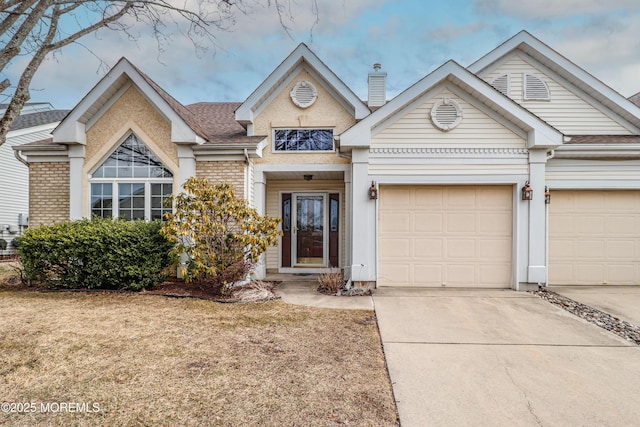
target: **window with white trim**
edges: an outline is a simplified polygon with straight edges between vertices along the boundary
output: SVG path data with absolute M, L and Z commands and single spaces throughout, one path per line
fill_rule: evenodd
M 544 80 L 532 74 L 524 73 L 524 83 L 523 87 L 524 95 L 523 93 L 524 100 L 538 100 L 549 101 L 551 97 L 550 91 L 548 86 Z
M 274 129 L 274 150 L 278 152 L 305 151 L 334 151 L 333 129 Z
M 130 134 L 123 142 L 93 173 L 90 178 L 91 190 L 91 216 L 122 218 L 128 220 L 163 219 L 165 213 L 171 212 L 171 207 L 167 205 L 173 190 L 173 174 L 151 150 L 134 134 Z

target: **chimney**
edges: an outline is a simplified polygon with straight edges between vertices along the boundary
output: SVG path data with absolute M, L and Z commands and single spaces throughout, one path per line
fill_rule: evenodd
M 381 64 L 375 63 L 373 66 L 374 71 L 368 74 L 368 107 L 380 107 L 386 103 L 386 80 L 387 72 L 380 72 Z

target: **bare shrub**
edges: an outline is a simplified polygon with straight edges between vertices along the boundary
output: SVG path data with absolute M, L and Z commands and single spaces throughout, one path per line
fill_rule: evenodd
M 343 275 L 342 271 L 339 269 L 333 269 L 329 272 L 321 274 L 318 278 L 319 283 L 316 289 L 318 292 L 327 294 L 332 295 L 340 295 L 344 290 L 346 282 Z

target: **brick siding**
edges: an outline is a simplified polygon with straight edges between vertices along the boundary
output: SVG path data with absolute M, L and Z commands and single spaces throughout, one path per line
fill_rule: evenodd
M 205 177 L 212 183 L 219 183 L 226 182 L 231 184 L 234 186 L 236 194 L 239 198 L 244 198 L 246 173 L 244 161 L 198 161 L 196 164 L 196 176 L 200 178 Z
M 69 198 L 70 185 L 69 180 L 69 163 L 63 162 L 35 162 L 30 164 L 29 169 L 29 223 L 30 227 L 37 227 L 41 225 L 49 225 L 58 222 L 68 221 L 70 217 Z

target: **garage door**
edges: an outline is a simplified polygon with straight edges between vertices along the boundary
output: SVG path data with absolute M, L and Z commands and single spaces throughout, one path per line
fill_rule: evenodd
M 565 284 L 580 285 L 617 285 L 640 284 L 640 191 L 600 191 L 554 191 L 549 209 L 549 283 L 557 285 Z
M 510 288 L 512 273 L 512 187 L 500 186 L 381 186 L 379 201 L 379 286 L 452 287 L 479 287 Z

